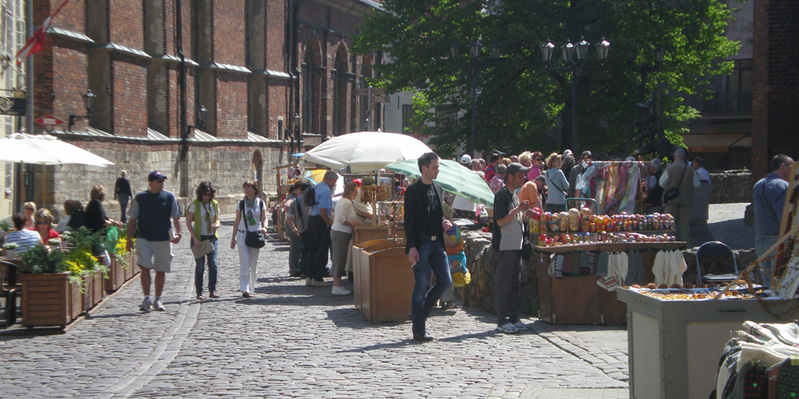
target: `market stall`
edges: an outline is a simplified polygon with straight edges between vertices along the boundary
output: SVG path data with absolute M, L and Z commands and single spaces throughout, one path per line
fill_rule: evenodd
M 681 273 L 686 269 L 678 263 L 683 258 L 674 256 L 685 243 L 676 241 L 668 233 L 673 231 L 673 218 L 667 214 L 641 215 L 629 215 L 625 213 L 614 215 L 594 215 L 590 208 L 572 209 L 567 212 L 555 213 L 543 212 L 538 208 L 534 208 L 529 223 L 530 241 L 535 247 L 540 306 L 539 318 L 553 324 L 606 324 L 621 325 L 627 322 L 625 305 L 618 301 L 614 288 L 634 284 L 670 284 L 674 281 L 682 282 Z M 667 265 L 662 259 L 671 259 Z

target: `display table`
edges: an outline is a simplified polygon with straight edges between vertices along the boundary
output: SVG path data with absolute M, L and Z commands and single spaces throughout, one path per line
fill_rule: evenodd
M 403 244 L 386 240 L 372 240 L 353 246 L 354 297 L 355 305 L 370 323 L 406 321 L 411 310 L 411 296 L 414 285 L 414 275 Z
M 561 278 L 553 278 L 548 275 L 550 255 L 554 253 L 569 253 L 591 251 L 602 251 L 613 252 L 635 250 L 641 251 L 645 272 L 643 276 L 644 285 L 654 281 L 652 268 L 657 250 L 668 250 L 677 249 L 685 245 L 685 242 L 673 242 L 633 243 L 596 243 L 590 244 L 547 247 L 534 247 L 538 257 L 537 270 L 540 303 L 539 318 L 552 324 L 590 324 L 623 325 L 627 323 L 627 313 L 625 304 L 619 301 L 615 292 L 606 290 L 596 285 L 597 275 L 569 276 Z
M 619 289 L 617 293 L 620 301 L 627 303 L 630 392 L 630 398 L 707 398 L 714 388 L 719 362 L 724 346 L 730 338 L 730 332 L 739 329 L 744 321 L 767 322 L 786 322 L 768 313 L 756 299 L 746 300 L 681 300 L 666 301 L 646 296 L 631 290 Z M 774 314 L 782 314 L 795 305 L 797 299 L 770 309 Z
M 354 228 L 353 242 L 356 246 L 367 241 L 378 240 L 395 239 L 399 238 L 404 240 L 405 236 L 404 228 L 400 227 L 391 228 L 385 225 L 359 225 Z

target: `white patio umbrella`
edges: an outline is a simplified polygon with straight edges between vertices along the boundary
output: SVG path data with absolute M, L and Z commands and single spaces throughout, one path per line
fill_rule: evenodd
M 341 169 L 349 166 L 351 172 L 360 173 L 378 170 L 390 164 L 400 161 L 419 158 L 422 154 L 433 151 L 420 140 L 408 135 L 395 133 L 373 132 L 354 132 L 335 137 L 318 145 L 303 155 L 303 160 L 326 166 L 332 169 Z
M 76 146 L 57 139 L 56 137 L 45 134 L 36 135 L 23 133 L 15 133 L 8 137 L 0 139 L 0 162 L 13 162 L 46 165 L 69 164 L 79 164 L 103 167 L 114 164 L 108 160 Z
M 0 140 L 0 162 L 26 163 L 44 165 L 75 164 L 104 167 L 114 163 L 74 145 L 59 140 L 55 137 L 45 134 L 36 135 L 23 133 L 15 133 L 10 136 Z M 44 203 L 45 186 L 47 179 L 42 178 L 42 198 L 40 202 Z

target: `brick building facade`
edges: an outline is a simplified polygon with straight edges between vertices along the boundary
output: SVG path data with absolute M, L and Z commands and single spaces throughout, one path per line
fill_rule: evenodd
M 372 74 L 371 65 L 382 62 L 380 54 L 353 56 L 350 51 L 362 15 L 380 6 L 372 0 L 118 0 L 112 1 L 70 1 L 52 23 L 45 49 L 35 56 L 35 118 L 51 114 L 68 121 L 70 114 L 79 115 L 71 129 L 61 126 L 52 134 L 115 162 L 115 167 L 102 168 L 78 166 L 48 167 L 44 176 L 39 166 L 36 179 L 47 177 L 47 194 L 37 183 L 33 199 L 55 209 L 66 199 L 87 200 L 92 185 L 103 184 L 111 191 L 120 170 L 127 170 L 134 190 L 146 189 L 146 173 L 153 169 L 161 170 L 168 176 L 167 189 L 190 199 L 199 181 L 212 180 L 227 212 L 240 195 L 242 181 L 253 178 L 265 193 L 274 195 L 278 188 L 276 166 L 291 163 L 291 154 L 314 145 L 325 137 L 364 129 L 370 109 L 356 92 Z M 62 0 L 34 0 L 34 25 L 40 25 Z M 82 95 L 89 90 L 96 96 L 88 119 Z M 380 127 L 379 109 L 371 108 L 375 126 Z M 185 88 L 180 78 L 185 69 Z
M 795 159 L 799 158 L 799 44 L 799 2 L 790 0 L 756 0 L 754 4 L 753 108 L 752 127 L 752 162 L 753 178 L 758 179 L 767 174 L 769 161 L 775 154 L 782 153 L 788 154 Z

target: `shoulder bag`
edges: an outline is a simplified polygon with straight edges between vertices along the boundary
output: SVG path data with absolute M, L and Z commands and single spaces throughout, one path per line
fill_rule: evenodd
M 245 199 L 240 202 L 241 217 L 242 215 L 245 226 L 245 246 L 252 248 L 259 249 L 265 246 L 265 239 L 263 235 L 258 231 L 249 231 L 248 229 L 247 218 L 245 214 L 245 207 L 244 205 Z M 258 205 L 263 213 L 263 204 L 257 197 L 255 201 L 260 204 Z
M 667 203 L 679 197 L 679 191 L 678 187 L 679 187 L 687 169 L 688 166 L 686 162 L 686 165 L 683 171 L 680 179 L 677 186 L 671 188 L 665 191 L 663 195 L 663 204 Z

